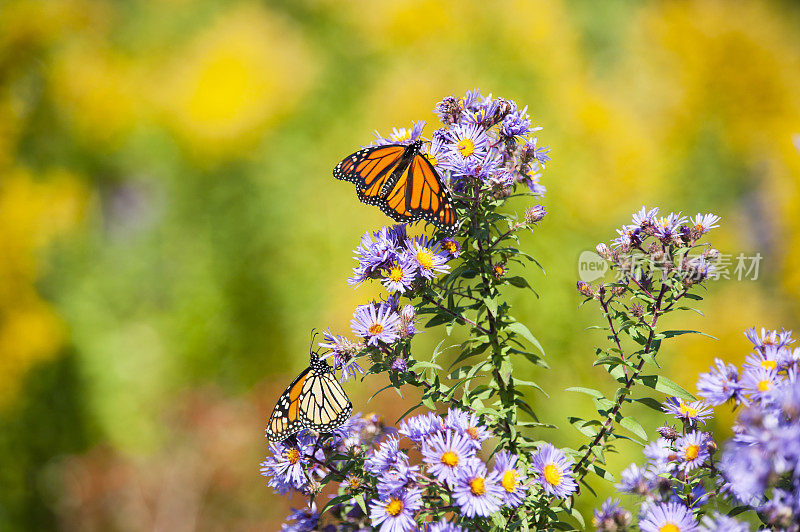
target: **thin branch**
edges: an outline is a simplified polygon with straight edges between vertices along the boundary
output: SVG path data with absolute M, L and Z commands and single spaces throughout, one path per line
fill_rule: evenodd
M 443 306 L 426 294 L 422 294 L 422 298 L 428 302 L 434 305 L 441 310 L 442 310 L 459 320 L 461 320 L 469 324 L 484 334 L 489 334 L 489 332 L 485 329 L 472 320 L 449 309 Z

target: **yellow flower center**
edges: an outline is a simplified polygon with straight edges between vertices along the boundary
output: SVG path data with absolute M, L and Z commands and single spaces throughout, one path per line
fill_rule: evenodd
M 300 453 L 298 449 L 294 448 L 291 448 L 284 451 L 284 455 L 285 459 L 289 461 L 291 464 L 295 464 L 299 461 Z
M 773 360 L 765 360 L 760 363 L 761 367 L 772 370 L 776 369 L 777 365 L 777 362 Z
M 771 334 L 764 338 L 762 342 L 762 343 L 766 345 L 776 345 L 778 344 L 778 340 L 777 336 Z
M 361 480 L 357 477 L 349 477 L 348 480 L 348 485 L 350 489 L 357 489 L 361 484 Z
M 699 223 L 694 226 L 695 231 L 696 230 L 699 231 L 703 231 L 704 229 L 704 227 L 700 224 Z
M 495 275 L 500 276 L 502 276 L 504 273 L 504 269 L 502 266 L 498 265 L 497 264 L 494 268 Z
M 507 492 L 512 493 L 516 491 L 517 487 L 517 475 L 515 470 L 507 470 L 503 475 L 501 483 L 504 488 Z
M 698 445 L 689 445 L 684 452 L 684 460 L 694 460 L 698 456 L 700 448 Z
M 667 523 L 663 525 L 663 526 L 659 528 L 659 532 L 681 532 L 679 528 L 674 524 L 670 523 Z
M 391 516 L 396 516 L 403 510 L 404 506 L 402 501 L 396 498 L 391 498 L 385 508 L 387 513 Z
M 680 411 L 682 415 L 689 417 L 696 417 L 698 412 L 695 408 L 689 406 L 685 403 L 681 402 L 680 405 Z
M 485 484 L 484 479 L 480 477 L 476 477 L 469 482 L 471 493 L 477 496 L 480 496 L 484 494 L 486 490 L 485 489 Z
M 758 383 L 758 389 L 761 393 L 762 392 L 768 391 L 771 387 L 771 382 L 768 380 L 763 380 Z
M 454 467 L 458 465 L 459 461 L 459 458 L 457 454 L 451 451 L 447 451 L 442 455 L 441 460 L 442 463 L 450 467 Z
M 390 270 L 389 275 L 390 276 L 388 276 L 390 280 L 396 282 L 401 280 L 403 276 L 404 273 L 402 269 L 398 266 L 393 266 Z
M 552 464 L 547 464 L 544 469 L 544 475 L 545 479 L 548 483 L 552 485 L 557 486 L 561 483 L 561 472 L 556 466 Z
M 378 335 L 382 333 L 383 331 L 383 326 L 378 323 L 374 323 L 376 324 L 372 324 L 369 328 L 369 333 L 374 336 L 374 335 Z
M 466 429 L 467 434 L 469 435 L 472 440 L 477 439 L 479 435 L 477 427 L 473 427 L 471 426 Z
M 433 266 L 433 253 L 429 249 L 425 248 L 420 248 L 416 254 L 416 259 L 422 268 L 426 270 L 430 270 Z
M 446 241 L 443 245 L 446 251 L 447 251 L 452 254 L 455 254 L 457 251 L 457 247 L 455 243 L 450 241 Z
M 470 156 L 474 153 L 475 149 L 475 143 L 470 139 L 462 139 L 458 141 L 457 146 L 458 150 L 462 156 L 466 158 Z
M 430 153 L 426 153 L 425 156 L 431 164 L 431 165 L 436 166 L 438 163 L 438 158 L 434 155 Z

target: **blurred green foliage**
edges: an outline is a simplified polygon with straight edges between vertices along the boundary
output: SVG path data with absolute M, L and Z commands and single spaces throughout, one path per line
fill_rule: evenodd
M 601 333 L 583 331 L 600 317 L 576 306 L 577 255 L 612 234 L 642 204 L 690 213 L 711 211 L 724 217 L 715 241 L 722 253 L 761 252 L 764 256 L 759 280 L 714 282 L 704 307 L 707 316 L 681 328 L 699 328 L 719 338 L 683 340 L 661 360 L 673 379 L 689 388 L 715 356 L 741 357 L 746 344 L 740 330 L 753 325 L 796 327 L 800 281 L 800 156 L 791 141 L 800 128 L 800 9 L 787 2 L 575 2 L 457 2 L 211 1 L 10 0 L 0 7 L 0 400 L 0 529 L 148 529 L 165 522 L 176 528 L 276 528 L 286 508 L 258 479 L 256 463 L 266 446 L 260 432 L 272 399 L 304 362 L 312 326 L 347 333 L 352 309 L 372 295 L 344 284 L 352 264 L 350 251 L 363 231 L 387 223 L 378 210 L 356 203 L 352 188 L 331 179 L 330 170 L 341 157 L 371 139 L 371 132 L 425 118 L 433 128 L 432 106 L 443 96 L 475 87 L 526 103 L 554 157 L 545 174 L 547 218 L 522 247 L 539 258 L 549 274 L 525 272 L 542 298 L 518 298 L 513 304 L 548 351 L 550 398 L 535 397 L 552 422 L 564 426 L 567 411 L 592 412 L 585 399 L 560 390 L 602 377 L 589 363 Z M 382 382 L 348 385 L 357 409 L 400 413 L 391 398 L 363 404 Z M 579 441 L 566 430 L 542 435 L 563 446 Z M 173 456 L 183 456 L 184 475 L 165 466 Z M 419 354 L 439 340 L 419 338 Z M 233 463 L 225 450 L 235 444 L 240 452 Z

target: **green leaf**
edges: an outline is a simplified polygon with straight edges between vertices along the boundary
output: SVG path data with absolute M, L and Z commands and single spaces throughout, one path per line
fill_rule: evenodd
M 694 396 L 684 389 L 679 385 L 666 377 L 658 375 L 645 375 L 639 377 L 639 381 L 646 386 L 668 395 L 678 397 L 685 400 L 692 401 L 696 400 Z
M 658 336 L 665 338 L 671 338 L 683 335 L 690 334 L 697 334 L 711 338 L 715 340 L 719 340 L 717 338 L 711 335 L 704 333 L 700 331 L 692 330 L 668 330 L 661 332 Z
M 646 432 L 640 423 L 631 417 L 622 417 L 618 422 L 620 425 L 630 431 L 643 440 L 647 440 L 648 436 Z
M 610 482 L 615 482 L 615 478 L 611 473 L 600 467 L 596 464 L 590 464 L 587 466 L 587 470 L 591 471 L 602 478 Z
M 649 397 L 644 397 L 640 398 L 632 398 L 631 400 L 642 404 L 658 412 L 663 413 L 662 406 L 658 401 L 653 398 Z
M 337 504 L 342 503 L 352 498 L 352 496 L 348 494 L 340 495 L 335 497 L 328 502 L 319 513 L 320 516 L 325 513 L 326 510 Z
M 605 396 L 599 391 L 594 389 L 582 387 L 570 387 L 565 389 L 565 391 L 571 391 L 575 392 L 582 393 L 598 398 L 602 398 Z
M 529 329 L 523 324 L 519 322 L 513 322 L 505 326 L 507 330 L 518 334 L 527 340 L 539 350 L 544 357 L 545 352 L 539 341 L 535 338 Z
M 365 502 L 365 493 L 361 493 L 357 495 L 354 499 L 366 516 L 370 514 L 367 510 Z

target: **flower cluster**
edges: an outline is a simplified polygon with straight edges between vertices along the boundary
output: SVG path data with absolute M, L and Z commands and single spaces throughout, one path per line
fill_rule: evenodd
M 542 128 L 533 126 L 526 107 L 520 110 L 513 100 L 483 95 L 479 89 L 468 91 L 464 97 L 448 96 L 435 105 L 434 111 L 444 125 L 431 134 L 431 142 L 426 148 L 425 155 L 454 191 L 463 192 L 468 182 L 478 182 L 501 196 L 509 194 L 518 183 L 525 184 L 534 195 L 542 196 L 546 188 L 539 183 L 540 172 L 549 158 L 549 148 L 538 146 L 537 138 L 533 134 Z M 394 128 L 389 137 L 383 137 L 376 132 L 374 144 L 411 143 L 421 138 L 425 122 L 415 122 L 411 128 Z
M 700 375 L 696 388 L 703 400 L 687 401 L 673 397 L 664 402 L 663 409 L 682 422 L 682 431 L 665 425 L 659 431 L 661 437 L 644 448 L 646 463 L 643 467 L 633 464 L 622 472 L 618 490 L 640 497 L 639 528 L 643 531 L 748 531 L 748 524 L 709 509 L 712 503 L 728 499 L 728 504 L 739 505 L 739 511 L 752 510 L 769 529 L 793 532 L 800 530 L 800 368 L 800 349 L 792 347 L 791 331 L 761 330 L 760 335 L 752 327 L 745 332 L 755 349 L 746 359 L 741 376 L 737 367 L 717 359 L 709 372 Z M 712 416 L 711 405 L 718 406 L 727 402 L 743 408 L 733 428 L 734 436 L 724 447 L 718 460 L 713 460 L 718 447 L 710 433 L 697 430 L 698 426 Z M 631 523 L 630 513 L 621 508 L 618 501 L 607 500 L 595 513 L 594 524 L 597 530 L 608 532 L 625 530 Z
M 648 209 L 644 206 L 633 215 L 631 224 L 623 225 L 617 232 L 618 236 L 611 241 L 611 246 L 600 242 L 596 247 L 596 252 L 623 276 L 623 283 L 632 283 L 644 291 L 648 291 L 655 279 L 672 278 L 686 287 L 701 283 L 714 274 L 714 263 L 719 256 L 719 251 L 706 245 L 704 251 L 698 255 L 690 255 L 689 250 L 698 245 L 701 238 L 718 225 L 719 217 L 713 214 L 698 214 L 691 219 L 679 213 L 670 213 L 666 216 L 658 216 L 659 208 Z M 578 283 L 578 289 L 585 297 L 602 297 L 603 286 L 597 289 L 582 281 Z
M 335 498 L 342 528 L 331 527 L 332 531 L 367 525 L 387 531 L 416 530 L 423 497 L 428 501 L 426 514 L 441 522 L 434 530 L 458 530 L 454 523 L 470 524 L 472 520 L 489 518 L 504 508 L 514 510 L 524 505 L 529 495 L 543 494 L 564 499 L 577 490 L 570 459 L 560 450 L 549 444 L 544 444 L 528 457 L 502 450 L 495 453 L 492 466 L 481 459 L 482 443 L 492 435 L 478 416 L 457 408 L 450 408 L 444 418 L 431 411 L 402 421 L 398 431 L 383 426 L 377 418 L 355 415 L 329 439 L 303 431 L 294 442 L 271 445 L 272 456 L 262 463 L 262 474 L 269 478 L 268 484 L 281 494 L 294 490 L 309 494 L 319 493 L 319 480 L 332 477 L 340 482 L 339 496 Z M 318 521 L 317 507 L 313 506 L 293 513 L 291 530 L 312 530 Z M 451 506 L 457 509 L 453 517 L 437 509 Z M 362 498 L 366 512 L 353 500 Z M 411 464 L 414 455 L 421 457 L 419 463 Z M 401 446 L 405 442 L 411 443 L 411 450 Z

